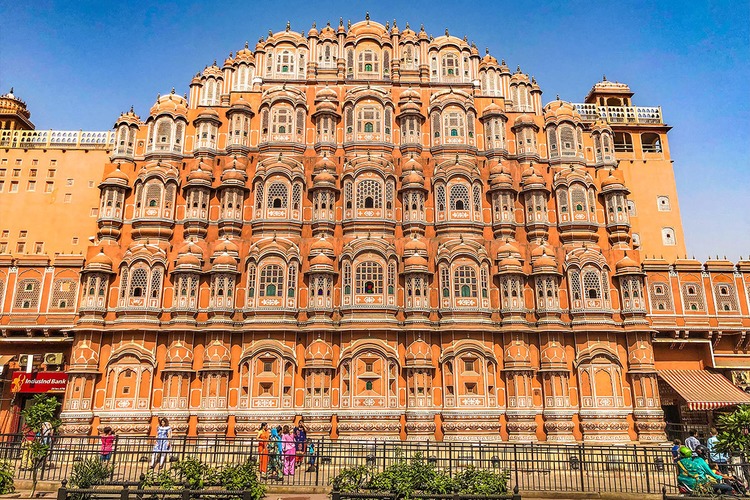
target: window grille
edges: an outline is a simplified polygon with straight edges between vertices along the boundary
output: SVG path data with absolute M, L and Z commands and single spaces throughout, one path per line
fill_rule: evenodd
M 441 212 L 445 210 L 445 189 L 443 185 L 439 185 L 436 189 L 437 210 Z
M 161 208 L 161 202 L 162 186 L 155 182 L 150 182 L 146 187 L 146 194 L 145 207 L 154 207 Z
M 378 262 L 367 261 L 359 264 L 356 269 L 356 274 L 355 278 L 356 282 L 356 294 L 383 294 L 383 271 L 382 267 Z
M 381 111 L 379 107 L 373 106 L 363 106 L 357 110 L 357 132 L 360 133 L 369 132 L 380 133 L 381 129 Z
M 388 265 L 388 294 L 392 296 L 395 292 L 396 276 L 396 266 L 395 262 L 390 261 Z
M 386 183 L 386 209 L 392 209 L 394 198 L 394 186 L 393 181 L 389 180 Z
M 297 135 L 301 138 L 304 132 L 306 123 L 305 122 L 305 112 L 303 108 L 298 108 L 297 113 L 296 119 L 296 123 Z
M 261 209 L 263 201 L 264 195 L 264 190 L 263 183 L 260 181 L 256 183 L 255 195 L 256 201 L 256 205 L 258 209 Z
M 133 271 L 129 286 L 129 298 L 144 298 L 147 292 L 148 274 L 147 270 L 143 268 L 138 268 Z
M 682 285 L 682 292 L 684 305 L 686 311 L 705 311 L 705 305 L 702 284 L 694 282 L 687 282 Z
M 72 279 L 59 279 L 54 282 L 50 309 L 71 310 L 75 310 L 75 301 L 77 294 L 77 281 Z
M 292 205 L 293 210 L 299 210 L 301 207 L 301 192 L 302 188 L 300 183 L 296 182 L 293 186 Z
M 247 271 L 248 279 L 247 284 L 248 291 L 247 293 L 249 299 L 255 296 L 256 274 L 256 268 L 254 264 L 250 264 Z
M 282 296 L 283 284 L 283 271 L 280 265 L 271 264 L 263 267 L 260 272 L 260 297 L 269 296 Z
M 432 114 L 432 130 L 433 134 L 436 138 L 440 137 L 440 119 L 439 114 L 436 112 Z
M 286 184 L 279 182 L 274 182 L 269 186 L 267 198 L 267 208 L 287 209 L 288 204 L 288 188 Z
M 593 188 L 589 188 L 588 192 L 589 198 L 588 202 L 589 210 L 590 214 L 592 214 L 590 218 L 593 222 L 595 217 L 594 217 L 596 206 L 596 202 L 595 193 Z
M 462 112 L 452 112 L 445 113 L 444 120 L 444 136 L 447 138 L 452 137 L 465 138 L 464 129 L 464 116 Z
M 158 299 L 160 295 L 161 291 L 161 269 L 157 268 L 152 270 L 151 277 L 151 285 L 150 290 L 152 299 Z
M 469 112 L 468 114 L 467 112 L 467 125 L 468 137 L 473 140 L 475 133 L 475 117 L 473 112 Z
M 481 212 L 481 187 L 478 185 L 474 185 L 473 190 L 473 194 L 474 210 L 476 213 L 475 215 Z
M 566 189 L 562 188 L 558 191 L 557 196 L 558 204 L 558 208 L 561 214 L 565 214 L 568 213 L 568 193 Z
M 450 187 L 450 210 L 468 210 L 469 206 L 469 196 L 468 189 L 465 185 L 461 184 L 456 184 Z
M 584 189 L 582 186 L 575 186 L 570 189 L 571 202 L 575 212 L 586 212 L 586 197 Z
M 292 123 L 292 119 L 291 110 L 285 107 L 278 107 L 273 109 L 272 124 L 272 133 L 277 134 L 284 134 L 291 133 Z
M 729 283 L 716 283 L 714 286 L 714 294 L 716 302 L 717 311 L 738 311 L 736 296 L 734 286 Z
M 288 297 L 294 297 L 297 286 L 297 266 L 296 262 L 292 262 L 289 266 L 288 270 L 287 279 L 287 293 Z
M 446 266 L 441 266 L 441 279 L 442 297 L 448 297 L 450 288 L 449 271 Z
M 344 293 L 347 295 L 351 293 L 351 263 L 347 261 L 344 263 L 343 270 L 343 277 Z
M 454 272 L 454 297 L 477 297 L 477 282 L 475 269 L 471 266 L 463 265 L 456 268 Z
M 652 311 L 673 311 L 671 292 L 671 289 L 669 284 L 665 282 L 653 282 L 650 284 L 651 302 L 651 307 Z
M 128 267 L 123 267 L 121 271 L 120 292 L 120 299 L 124 299 L 127 295 L 128 285 L 129 284 L 128 279 Z
M 369 179 L 361 180 L 357 185 L 357 209 L 372 208 L 382 208 L 382 186 L 380 181 Z
M 489 289 L 488 284 L 488 275 L 487 271 L 483 265 L 480 270 L 481 288 L 481 293 L 483 298 L 487 298 Z
M 25 309 L 37 309 L 38 307 L 41 293 L 41 284 L 39 280 L 35 279 L 23 279 L 18 282 L 16 290 L 16 296 L 14 304 L 14 308 Z
M 575 139 L 574 130 L 572 126 L 568 125 L 564 125 L 560 127 L 560 136 L 561 146 L 563 150 L 567 150 L 569 151 L 575 149 Z
M 580 277 L 580 273 L 577 269 L 572 269 L 569 273 L 569 283 L 571 290 L 571 295 L 574 300 L 581 300 L 582 296 L 581 287 Z

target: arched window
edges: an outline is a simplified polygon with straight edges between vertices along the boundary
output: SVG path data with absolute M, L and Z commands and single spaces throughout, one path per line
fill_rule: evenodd
M 443 212 L 445 209 L 446 198 L 445 197 L 445 187 L 442 185 L 438 185 L 436 188 L 436 192 L 435 196 L 436 200 L 437 208 L 439 212 Z
M 465 210 L 469 210 L 469 194 L 468 189 L 465 185 L 461 184 L 455 184 L 450 187 L 450 210 L 456 210 L 460 211 Z
M 374 208 L 378 209 L 382 208 L 383 199 L 382 190 L 382 185 L 380 181 L 371 179 L 366 179 L 360 181 L 357 185 L 356 199 L 357 207 L 358 209 L 369 208 Z
M 383 294 L 383 267 L 378 262 L 368 261 L 357 264 L 355 273 L 356 289 L 356 294 Z
M 287 107 L 275 107 L 272 112 L 272 117 L 271 132 L 274 134 L 284 134 L 291 133 L 293 128 L 293 119 L 292 110 Z
M 443 133 L 445 137 L 456 137 L 461 138 L 465 137 L 464 129 L 465 123 L 465 117 L 463 112 L 455 111 L 444 113 L 443 121 L 444 129 Z
M 357 133 L 380 133 L 381 129 L 381 109 L 376 106 L 367 105 L 357 109 Z
M 288 50 L 284 50 L 277 54 L 277 60 L 276 73 L 281 75 L 288 74 L 295 74 L 295 59 L 294 54 Z
M 662 228 L 662 238 L 664 246 L 672 246 L 676 245 L 675 233 L 673 229 L 668 227 Z
M 267 208 L 281 208 L 285 209 L 288 205 L 288 188 L 286 184 L 279 182 L 274 182 L 269 187 L 267 193 Z
M 477 283 L 476 270 L 471 266 L 463 265 L 455 268 L 454 273 L 454 297 L 477 297 Z
M 641 135 L 642 149 L 643 153 L 662 153 L 662 147 L 660 137 L 657 133 L 645 133 Z
M 564 154 L 570 155 L 575 153 L 575 132 L 573 126 L 568 124 L 565 124 L 560 126 L 559 130 L 561 147 Z
M 130 280 L 130 291 L 129 296 L 132 298 L 138 298 L 146 296 L 146 289 L 148 281 L 148 271 L 143 268 L 136 268 L 132 273 Z
M 358 60 L 358 73 L 379 73 L 379 59 L 378 55 L 375 51 L 367 49 L 359 53 Z
M 459 60 L 456 54 L 452 53 L 449 53 L 442 56 L 442 76 L 450 80 L 452 77 L 459 76 Z
M 284 279 L 283 272 L 283 268 L 279 265 L 273 264 L 269 264 L 260 269 L 260 281 L 259 285 L 260 297 L 278 297 L 282 296 Z
M 583 282 L 584 294 L 587 299 L 598 299 L 602 297 L 601 282 L 599 273 L 592 270 L 588 270 L 583 273 Z

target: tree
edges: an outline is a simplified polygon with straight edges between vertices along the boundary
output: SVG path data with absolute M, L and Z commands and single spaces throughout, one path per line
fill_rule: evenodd
M 52 431 L 60 425 L 60 421 L 55 416 L 60 404 L 56 398 L 47 396 L 43 394 L 38 394 L 33 398 L 30 406 L 22 411 L 21 415 L 24 420 L 26 428 L 34 434 L 34 440 L 24 440 L 21 447 L 25 447 L 24 453 L 26 453 L 32 470 L 32 497 L 36 488 L 38 471 L 43 465 L 48 454 L 51 441 L 51 436 L 42 436 L 42 431 L 46 422 L 50 423 Z
M 717 424 L 719 443 L 718 447 L 720 451 L 746 454 L 750 453 L 750 405 L 742 405 L 733 412 L 719 416 Z

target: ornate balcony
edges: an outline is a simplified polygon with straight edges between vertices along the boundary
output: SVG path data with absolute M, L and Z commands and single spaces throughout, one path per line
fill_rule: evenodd
M 649 107 L 633 106 L 629 107 L 611 106 L 599 106 L 595 104 L 583 103 L 574 103 L 573 105 L 580 115 L 583 121 L 595 121 L 600 118 L 611 124 L 629 125 L 642 124 L 664 124 L 663 120 L 661 107 Z
M 52 130 L 0 130 L 0 147 L 7 148 L 34 148 L 83 149 L 112 149 L 115 145 L 115 135 L 113 131 L 74 131 Z

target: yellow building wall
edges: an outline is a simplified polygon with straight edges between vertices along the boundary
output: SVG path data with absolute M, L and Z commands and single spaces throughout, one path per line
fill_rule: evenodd
M 89 238 L 96 235 L 99 200 L 98 185 L 102 178 L 103 169 L 108 160 L 108 151 L 103 149 L 10 149 L 0 149 L 0 253 L 25 254 L 85 253 L 90 244 Z

